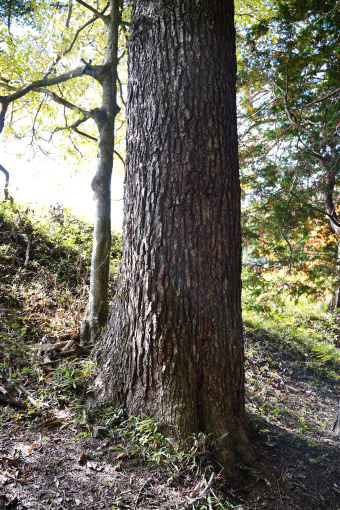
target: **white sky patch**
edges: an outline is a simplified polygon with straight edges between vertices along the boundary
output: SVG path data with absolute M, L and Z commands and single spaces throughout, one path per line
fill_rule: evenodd
M 94 217 L 94 207 L 93 192 L 91 188 L 91 182 L 96 169 L 97 161 L 95 155 L 92 162 L 85 162 L 83 168 L 62 164 L 50 158 L 37 157 L 31 161 L 16 157 L 15 145 L 20 145 L 20 141 L 16 144 L 6 145 L 6 151 L 1 151 L 0 162 L 10 174 L 10 183 L 9 190 L 14 199 L 21 203 L 25 203 L 49 206 L 57 203 L 68 207 L 77 215 L 92 221 Z M 123 182 L 124 178 L 122 169 L 113 168 L 111 201 L 112 209 L 112 225 L 114 229 L 121 230 L 123 218 Z M 0 200 L 2 199 L 5 180 L 4 175 L 0 171 Z

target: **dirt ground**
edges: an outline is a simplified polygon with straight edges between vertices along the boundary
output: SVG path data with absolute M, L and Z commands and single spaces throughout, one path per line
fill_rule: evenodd
M 268 352 L 268 342 L 260 349 L 262 339 L 255 338 L 248 332 L 246 365 L 248 376 L 247 405 L 251 419 L 251 438 L 257 461 L 251 466 L 239 465 L 233 476 L 223 472 L 207 455 L 203 459 L 198 473 L 184 461 L 155 464 L 127 456 L 125 446 L 113 431 L 112 436 L 78 437 L 84 426 L 71 420 L 71 410 L 66 406 L 51 406 L 50 414 L 55 420 L 32 419 L 27 412 L 4 408 L 0 433 L 0 509 L 103 509 L 122 508 L 133 509 L 236 508 L 244 510 L 262 509 L 281 510 L 340 509 L 340 471 L 339 440 L 330 429 L 337 404 L 337 389 L 332 382 L 328 382 L 304 371 L 302 363 L 297 363 L 273 344 Z M 214 469 L 216 476 L 212 484 L 207 484 Z M 271 411 L 270 402 L 275 404 L 276 414 Z M 189 499 L 198 499 L 191 505 Z M 254 380 L 259 387 L 254 388 Z M 207 491 L 199 497 L 207 486 Z
M 63 244 L 67 232 L 62 221 L 59 245 L 32 227 L 26 212 L 17 213 L 10 208 L 10 218 L 0 220 L 0 395 L 0 509 L 94 509 L 177 509 L 196 508 L 202 510 L 237 508 L 241 510 L 312 510 L 317 509 L 340 510 L 340 442 L 331 429 L 338 402 L 340 372 L 338 364 L 322 359 L 317 364 L 308 352 L 288 341 L 284 343 L 270 331 L 261 331 L 245 321 L 246 405 L 250 419 L 250 437 L 257 458 L 252 466 L 238 465 L 234 474 L 225 473 L 214 461 L 206 445 L 198 441 L 195 449 L 181 455 L 167 449 L 167 443 L 148 420 L 142 431 L 140 422 L 131 420 L 124 436 L 122 424 L 112 419 L 112 410 L 108 409 L 106 416 L 86 416 L 84 399 L 79 390 L 87 379 L 86 358 L 76 358 L 80 353 L 72 352 L 66 357 L 58 358 L 55 346 L 62 338 L 76 339 L 77 326 L 86 306 L 87 265 L 82 244 L 78 251 Z M 25 269 L 23 265 L 27 252 L 27 241 L 25 235 L 31 238 L 34 249 L 30 254 L 30 265 Z M 27 408 L 20 409 L 1 401 L 4 397 L 26 402 Z M 88 235 L 85 227 L 72 220 L 76 234 Z M 51 360 L 55 363 L 50 371 L 45 369 L 48 343 Z M 50 216 L 50 227 L 59 224 L 56 217 Z M 134 426 L 140 427 L 140 438 L 134 437 Z M 328 325 L 324 322 L 323 330 L 326 337 Z

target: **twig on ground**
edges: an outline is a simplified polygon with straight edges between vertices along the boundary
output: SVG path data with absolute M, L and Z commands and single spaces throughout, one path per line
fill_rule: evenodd
M 197 497 L 193 498 L 191 498 L 187 497 L 188 502 L 185 506 L 184 508 L 188 508 L 191 504 L 192 505 L 198 501 L 203 497 L 204 497 L 207 492 L 211 487 L 215 478 L 215 473 L 212 473 L 212 474 L 208 482 L 204 488 L 198 495 Z

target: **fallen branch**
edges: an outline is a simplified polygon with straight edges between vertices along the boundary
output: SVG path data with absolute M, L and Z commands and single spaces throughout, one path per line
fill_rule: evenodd
M 184 508 L 188 508 L 191 504 L 192 505 L 198 501 L 203 497 L 204 497 L 207 492 L 211 487 L 215 478 L 215 473 L 212 473 L 212 474 L 207 484 L 204 488 L 198 495 L 197 497 L 193 498 L 187 497 L 188 502 L 185 506 Z
M 68 343 L 68 341 L 63 341 L 56 344 L 52 345 L 49 347 L 45 349 L 45 354 L 48 354 L 54 352 L 58 352 L 64 348 Z
M 45 368 L 49 367 L 47 366 L 51 366 L 51 367 L 60 363 L 60 360 L 48 360 L 50 361 L 42 362 L 40 363 L 40 367 Z
M 1 394 L 0 395 L 0 405 L 9 405 L 16 408 L 23 409 L 27 409 L 27 407 L 23 402 L 5 397 Z

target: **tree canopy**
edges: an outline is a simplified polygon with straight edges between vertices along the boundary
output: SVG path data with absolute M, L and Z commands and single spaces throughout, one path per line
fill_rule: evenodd
M 107 4 L 99 5 L 97 14 L 92 12 L 80 3 L 70 4 L 39 2 L 25 19 L 31 22 L 22 27 L 16 23 L 12 23 L 12 30 L 10 34 L 5 19 L 0 25 L 0 34 L 2 45 L 0 56 L 0 86 L 2 110 L 0 121 L 0 129 L 4 127 L 3 144 L 15 138 L 27 139 L 33 152 L 53 153 L 53 147 L 58 146 L 58 158 L 69 159 L 73 157 L 77 160 L 87 156 L 93 157 L 97 139 L 97 131 L 92 112 L 99 107 L 101 99 L 101 88 L 98 81 L 92 79 L 90 69 L 97 64 L 101 64 L 105 60 L 106 44 L 105 31 L 102 30 L 103 19 L 107 13 Z M 124 144 L 123 89 L 118 98 L 121 110 L 118 114 L 116 126 L 116 148 L 120 155 L 124 155 Z M 121 30 L 119 43 L 120 47 L 120 65 L 124 70 L 126 64 L 125 39 L 125 30 Z M 119 83 L 124 84 L 126 78 L 123 70 Z M 3 123 L 6 114 L 8 121 Z
M 329 266 L 324 275 L 334 270 L 336 263 L 336 238 L 332 233 L 332 229 L 338 233 L 340 225 L 337 212 L 339 178 L 340 48 L 340 3 L 332 1 L 310 1 L 290 0 L 285 2 L 273 1 L 270 9 L 254 21 L 239 29 L 239 94 L 240 116 L 240 155 L 244 201 L 244 242 L 252 247 L 253 257 L 261 266 L 265 262 L 273 267 L 298 268 L 308 267 L 310 277 L 323 274 L 315 270 L 324 262 Z M 308 288 L 302 286 L 299 290 L 304 291 Z M 319 243 L 315 239 L 324 237 Z

